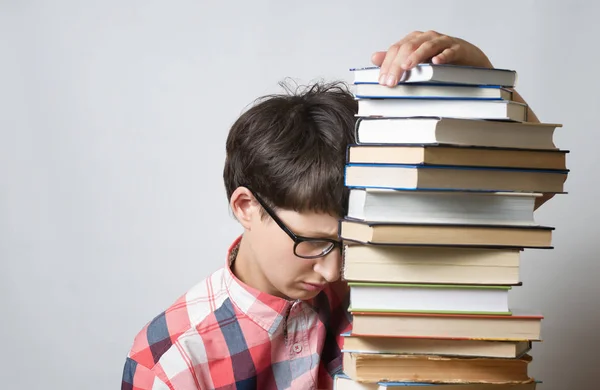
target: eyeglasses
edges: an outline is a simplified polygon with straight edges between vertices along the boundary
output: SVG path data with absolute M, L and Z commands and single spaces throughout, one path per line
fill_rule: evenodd
M 261 206 L 266 212 L 277 224 L 294 242 L 294 254 L 299 257 L 307 259 L 313 259 L 323 257 L 330 253 L 333 249 L 337 247 L 341 249 L 342 245 L 340 241 L 326 238 L 315 238 L 300 236 L 292 232 L 266 203 L 254 192 L 250 190 Z

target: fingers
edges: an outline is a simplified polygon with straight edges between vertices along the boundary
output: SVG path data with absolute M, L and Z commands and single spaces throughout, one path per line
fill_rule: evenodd
M 429 31 L 425 33 L 417 32 L 410 34 L 401 41 L 391 46 L 386 55 L 381 66 L 379 82 L 384 85 L 393 86 L 397 84 L 405 70 L 408 70 L 420 63 L 425 61 L 441 53 L 454 44 L 453 38 L 442 35 L 434 31 Z
M 371 61 L 372 63 L 377 66 L 381 66 L 385 57 L 387 52 L 385 51 L 379 51 L 372 54 Z
M 401 40 L 394 44 L 388 49 L 382 62 L 381 61 L 379 80 L 380 84 L 386 84 L 388 80 L 388 72 L 401 47 L 405 45 L 409 41 L 413 40 L 423 34 L 422 32 L 418 31 L 414 31 L 406 36 Z M 389 81 L 394 85 L 394 79 L 397 80 L 399 76 L 397 75 Z
M 432 57 L 432 62 L 435 64 L 440 64 L 451 63 L 457 56 L 460 49 L 460 44 L 455 44 L 445 49 L 440 53 Z
M 414 31 L 409 34 L 399 41 L 392 45 L 388 51 L 379 51 L 374 53 L 371 58 L 372 63 L 377 66 L 382 66 L 388 52 L 390 50 L 397 52 L 397 48 L 406 42 L 417 37 L 424 33 L 420 31 Z
M 450 37 L 433 31 L 424 32 L 416 31 L 409 34 L 393 45 L 385 52 L 375 52 L 370 59 L 374 64 L 380 67 L 379 78 L 379 83 L 392 87 L 398 84 L 405 72 L 420 63 L 430 61 L 435 64 L 455 64 L 493 68 L 491 62 L 481 50 L 472 44 L 459 38 Z
M 400 45 L 392 45 L 388 50 L 384 59 L 383 63 L 381 64 L 379 78 L 379 83 L 386 85 L 394 85 L 394 81 L 389 79 L 388 73 L 392 63 L 396 57 L 399 51 L 400 47 L 404 45 L 404 44 Z
M 453 39 L 447 36 L 441 36 L 426 41 L 419 46 L 416 50 L 407 57 L 402 66 L 406 70 L 410 69 L 416 65 L 427 61 L 443 52 L 447 49 L 453 46 L 454 42 Z

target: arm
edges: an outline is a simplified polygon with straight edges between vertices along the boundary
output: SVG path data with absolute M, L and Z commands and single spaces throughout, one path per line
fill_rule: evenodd
M 180 331 L 169 330 L 163 313 L 155 318 L 160 320 L 148 323 L 136 336 L 124 364 L 122 380 L 122 390 L 200 390 L 213 387 L 210 369 L 205 357 L 206 351 L 200 335 L 196 331 L 191 331 L 189 337 Z M 178 324 L 171 310 L 170 315 L 172 325 Z M 180 337 L 186 340 L 180 344 Z

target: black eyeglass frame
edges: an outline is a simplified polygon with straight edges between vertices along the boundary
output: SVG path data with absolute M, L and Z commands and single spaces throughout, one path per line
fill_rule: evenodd
M 329 238 L 323 238 L 307 237 L 295 234 L 292 230 L 288 228 L 285 224 L 267 204 L 254 191 L 247 187 L 254 197 L 266 212 L 276 223 L 294 242 L 294 248 L 293 250 L 295 255 L 301 258 L 308 259 L 314 259 L 324 257 L 337 247 L 341 250 L 343 245 L 341 241 Z M 299 255 L 297 252 L 297 247 L 303 242 L 330 242 L 332 245 L 318 255 L 311 256 Z

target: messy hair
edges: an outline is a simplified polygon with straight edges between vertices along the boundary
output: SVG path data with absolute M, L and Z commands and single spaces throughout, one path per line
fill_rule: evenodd
M 230 129 L 226 144 L 226 158 L 223 174 L 228 200 L 237 187 L 245 186 L 256 192 L 271 206 L 301 212 L 308 211 L 328 213 L 335 216 L 344 216 L 347 210 L 348 192 L 344 185 L 345 154 L 347 145 L 355 142 L 354 129 L 357 103 L 344 82 L 318 82 L 307 86 L 294 88 L 285 83 L 279 83 L 284 89 L 284 93 L 264 96 L 256 100 L 254 105 L 239 117 Z

